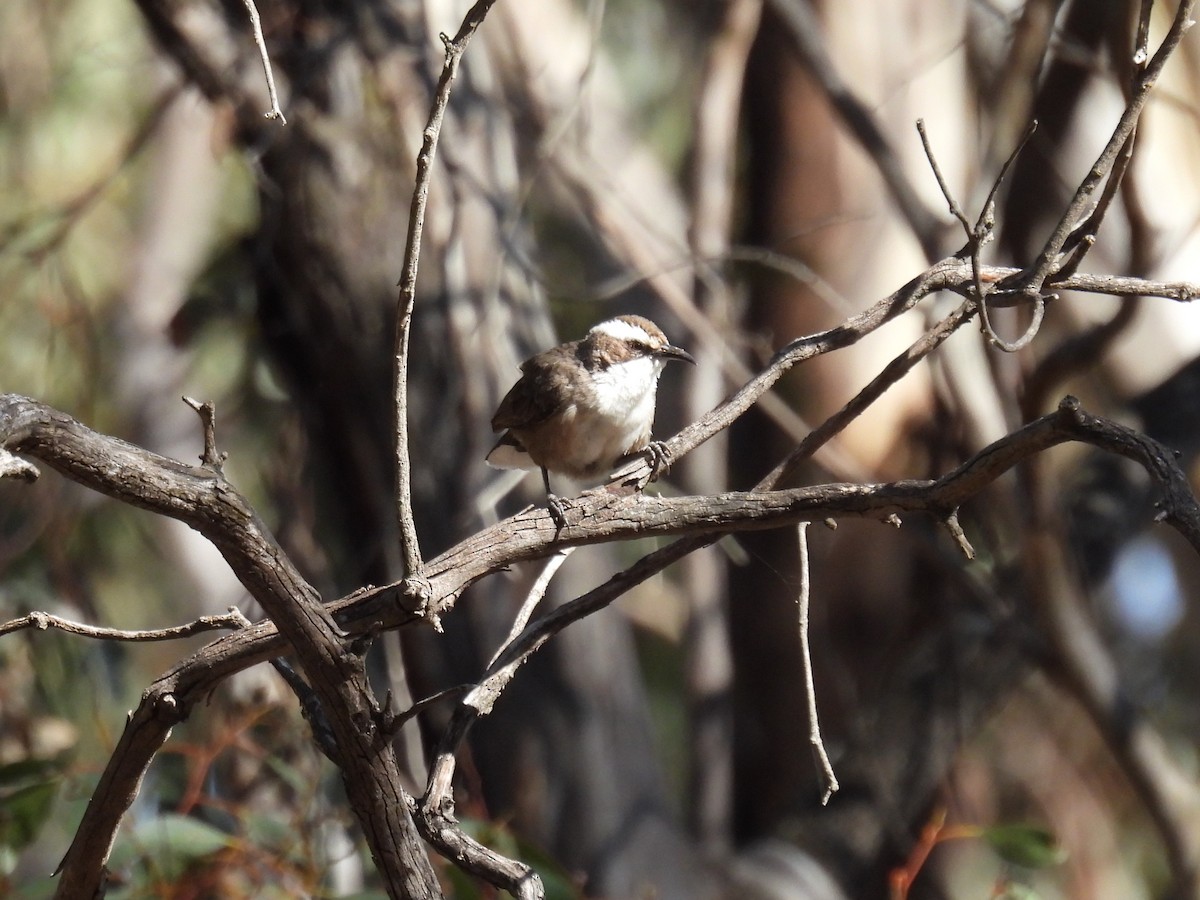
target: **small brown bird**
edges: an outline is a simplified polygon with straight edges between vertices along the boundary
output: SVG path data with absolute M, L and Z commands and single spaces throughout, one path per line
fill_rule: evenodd
M 569 342 L 535 355 L 521 365 L 522 376 L 502 400 L 491 422 L 493 431 L 504 432 L 485 460 L 490 466 L 506 469 L 541 469 L 551 513 L 561 528 L 564 520 L 561 504 L 550 488 L 549 472 L 587 480 L 609 473 L 621 460 L 647 449 L 650 444 L 658 380 L 667 361 L 676 360 L 696 363 L 689 353 L 670 344 L 661 329 L 650 320 L 636 315 L 624 315 L 595 325 L 582 340 Z

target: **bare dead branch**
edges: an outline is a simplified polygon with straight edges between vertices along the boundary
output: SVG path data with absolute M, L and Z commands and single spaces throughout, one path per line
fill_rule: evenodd
M 24 629 L 48 630 L 52 629 L 95 639 L 136 642 L 148 642 L 173 640 L 212 630 L 243 628 L 249 624 L 243 614 L 234 607 L 227 614 L 203 616 L 187 624 L 159 629 L 129 630 L 89 625 L 37 610 L 19 618 L 0 623 L 0 636 Z
M 479 688 L 488 690 L 488 679 L 508 678 L 528 655 L 564 626 L 606 605 L 625 591 L 708 540 L 714 532 L 852 515 L 881 517 L 898 512 L 927 512 L 943 518 L 1013 465 L 1062 441 L 1083 441 L 1129 457 L 1146 467 L 1164 491 L 1163 517 L 1200 550 L 1200 510 L 1173 455 L 1150 439 L 1110 422 L 1087 415 L 1071 402 L 1062 408 L 997 442 L 941 479 L 877 485 L 828 485 L 788 491 L 720 495 L 710 498 L 613 497 L 602 492 L 583 496 L 570 511 L 581 519 L 564 530 L 561 540 L 570 545 L 649 534 L 694 533 L 648 556 L 598 588 L 536 620 L 498 658 Z M 106 802 L 89 805 L 89 812 L 112 809 L 114 797 L 131 803 L 145 766 L 165 739 L 166 733 L 210 687 L 234 672 L 279 652 L 282 646 L 272 623 L 263 623 L 221 639 L 159 679 L 133 714 L 95 794 Z M 427 574 L 442 608 L 446 608 L 468 583 L 501 566 L 547 552 L 555 528 L 543 511 L 522 514 L 466 541 L 427 564 Z M 88 483 L 111 479 L 107 493 L 130 492 L 120 465 L 96 470 L 62 460 L 57 454 L 73 452 L 81 438 L 70 419 L 21 410 L 33 401 L 0 397 L 0 435 L 4 444 L 48 457 L 46 461 Z M 414 621 L 401 605 L 385 599 L 400 586 L 360 591 L 328 607 L 351 634 Z M 128 454 L 153 455 L 92 432 L 103 452 L 122 458 Z M 116 825 L 88 832 L 93 820 L 86 817 L 81 833 L 110 842 Z M 164 479 L 178 472 L 189 475 L 189 467 L 166 460 Z M 438 832 L 441 848 L 450 850 L 462 836 Z M 423 819 L 420 830 L 429 839 L 436 822 Z M 55 440 L 46 442 L 37 426 L 47 427 Z
M 678 459 L 738 418 L 795 365 L 808 359 L 852 345 L 883 325 L 893 320 L 931 294 L 947 289 L 968 297 L 976 276 L 969 262 L 952 256 L 936 263 L 894 293 L 880 300 L 860 314 L 831 329 L 793 341 L 779 350 L 765 368 L 722 404 L 685 428 L 666 443 L 673 459 Z M 1164 282 L 1133 277 L 1076 274 L 1050 282 L 1054 288 L 1117 296 L 1153 296 L 1187 303 L 1200 296 L 1200 285 L 1187 282 Z M 649 476 L 650 465 L 640 460 L 614 471 L 612 480 L 624 483 L 643 483 Z M 1020 275 L 1023 270 L 1011 267 L 982 266 L 978 276 L 986 283 L 994 284 Z M 994 295 L 993 305 L 1000 306 L 1024 302 L 1013 295 Z
M 832 795 L 838 791 L 839 785 L 821 735 L 809 638 L 809 613 L 811 586 L 807 533 L 809 522 L 800 522 L 797 527 L 799 550 L 798 572 L 799 576 L 799 586 L 797 599 L 798 611 L 798 624 L 801 647 L 800 659 L 809 726 L 809 739 L 817 763 L 822 785 L 821 804 L 827 805 Z
M 271 63 L 266 47 L 259 13 L 254 0 L 242 0 L 245 6 L 251 22 L 254 40 L 260 55 L 260 59 L 263 66 L 271 107 L 263 116 L 267 119 L 278 119 L 281 125 L 286 125 L 287 121 L 280 107 Z
M 1129 99 L 1108 141 L 1096 161 L 1081 181 L 1079 187 L 1028 273 L 1019 278 L 1015 289 L 1030 296 L 1040 294 L 1053 273 L 1059 271 L 1064 263 L 1062 256 L 1066 244 L 1103 180 L 1108 177 L 1134 132 L 1145 104 L 1167 61 L 1193 23 L 1192 16 L 1195 0 L 1181 0 L 1171 25 L 1154 55 L 1137 76 Z M 1091 230 L 1098 228 L 1100 223 L 1095 221 Z
M 345 786 L 389 891 L 396 896 L 437 896 L 437 882 L 400 796 L 400 772 L 390 743 L 376 741 L 376 719 L 362 659 L 341 649 L 341 633 L 314 589 L 306 583 L 247 501 L 220 474 L 207 467 L 188 466 L 93 431 L 42 404 L 14 395 L 0 395 L 0 447 L 41 458 L 71 479 L 123 502 L 183 521 L 207 537 L 292 646 L 330 721 L 345 765 L 342 771 Z M 101 782 L 119 782 L 113 803 L 97 802 L 104 794 L 97 790 L 63 862 L 57 894 L 61 897 L 94 896 L 117 828 L 141 781 L 138 758 L 114 754 Z M 130 732 L 129 751 L 156 753 L 171 726 L 186 717 L 190 710 L 170 688 L 147 695 L 130 723 L 149 726 Z
M 568 547 L 550 557 L 525 598 L 505 640 L 493 655 L 488 666 L 494 663 L 508 645 L 520 635 L 524 630 L 533 611 L 543 598 L 553 577 L 561 566 L 576 548 Z
M 416 162 L 416 174 L 411 204 L 397 307 L 394 346 L 394 377 L 395 457 L 398 522 L 406 577 L 419 576 L 422 566 L 422 557 L 412 509 L 411 484 L 411 467 L 407 407 L 407 381 L 410 325 L 416 297 L 418 264 L 433 163 L 442 124 L 460 61 L 472 37 L 496 0 L 478 0 L 467 12 L 454 39 L 441 35 L 446 55 Z
M 993 239 L 995 220 L 995 200 L 1001 184 L 1037 127 L 1036 120 L 1030 124 L 1022 138 L 1006 160 L 991 188 L 974 225 L 969 222 L 953 195 L 937 161 L 923 121 L 918 119 L 917 127 L 927 159 L 952 214 L 961 223 L 968 243 L 958 255 L 968 255 L 971 261 L 975 300 L 978 306 L 982 329 L 991 343 L 1005 352 L 1015 352 L 1030 344 L 1040 329 L 1045 310 L 1045 300 L 1040 295 L 1034 298 L 1034 310 L 1031 322 L 1020 338 L 1010 342 L 1000 337 L 991 324 L 988 307 L 988 287 L 982 275 L 982 248 Z
M 1059 273 L 1069 274 L 1076 271 L 1086 255 L 1095 244 L 1100 227 L 1112 203 L 1124 184 L 1125 177 L 1133 158 L 1137 140 L 1138 123 L 1135 118 L 1117 154 L 1097 202 L 1085 218 L 1071 231 L 1063 245 L 1064 260 L 1058 268 Z M 1152 12 L 1152 3 L 1146 2 L 1141 5 L 1135 33 L 1135 45 L 1131 56 L 1134 74 L 1126 93 L 1127 102 L 1145 73 L 1148 57 L 1149 19 Z
M 963 325 L 970 321 L 978 307 L 974 301 L 967 301 L 924 334 L 905 351 L 896 357 L 846 404 L 806 437 L 762 482 L 767 486 L 773 486 L 788 478 L 806 461 L 812 458 L 820 448 L 842 431 L 921 361 L 930 354 Z

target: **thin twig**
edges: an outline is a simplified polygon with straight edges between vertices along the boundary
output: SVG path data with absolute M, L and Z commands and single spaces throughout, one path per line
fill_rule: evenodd
M 1063 246 L 1063 260 L 1056 271 L 1060 274 L 1071 274 L 1077 271 L 1085 256 L 1095 244 L 1098 232 L 1110 206 L 1122 187 L 1137 145 L 1138 121 L 1134 120 L 1116 158 L 1098 201 L 1084 220 L 1070 232 Z M 1132 58 L 1133 75 L 1125 89 L 1127 103 L 1131 99 L 1145 73 L 1148 61 L 1149 20 L 1152 12 L 1152 0 L 1143 0 L 1140 7 Z
M 411 470 L 407 405 L 408 358 L 411 319 L 415 303 L 419 255 L 434 158 L 446 109 L 461 58 L 475 32 L 496 0 L 478 0 L 467 13 L 454 39 L 441 35 L 446 54 L 420 150 L 416 160 L 416 175 L 410 211 L 395 323 L 394 358 L 395 469 L 397 497 L 397 513 L 406 577 L 418 576 L 423 563 L 412 507 Z
M 940 189 L 949 207 L 949 211 L 961 224 L 969 239 L 973 236 L 973 230 L 971 225 L 949 188 L 946 180 L 932 148 L 923 119 L 918 119 L 916 125 L 927 159 L 934 174 Z
M 434 693 L 415 702 L 402 712 L 391 715 L 387 720 L 387 724 L 381 727 L 381 732 L 390 739 L 408 722 L 426 709 L 445 699 L 458 696 L 467 693 L 474 686 L 470 684 L 460 684 Z
M 768 475 L 758 489 L 766 489 L 790 477 L 802 463 L 813 457 L 817 451 L 845 429 L 856 418 L 863 413 L 891 387 L 897 383 L 919 362 L 930 354 L 963 325 L 972 318 L 977 307 L 973 301 L 968 300 L 893 359 L 845 405 L 815 429 L 783 460 Z
M 823 741 L 821 737 L 809 637 L 809 614 L 811 583 L 807 534 L 808 522 L 800 522 L 797 527 L 799 550 L 798 572 L 799 576 L 799 589 L 797 598 L 799 635 L 801 647 L 800 657 L 809 725 L 809 738 L 820 773 L 822 784 L 821 804 L 826 805 L 833 794 L 838 791 L 839 785 Z
M 995 220 L 995 199 L 1002 183 L 1020 153 L 1036 130 L 1037 122 L 1033 121 L 1008 157 L 992 185 L 974 225 L 970 223 L 951 192 L 934 153 L 923 120 L 918 119 L 916 125 L 928 161 L 951 212 L 961 224 L 966 235 L 967 243 L 959 255 L 969 254 L 972 269 L 976 301 L 979 307 L 981 327 L 992 344 L 1005 352 L 1016 352 L 1029 344 L 1039 331 L 1045 310 L 1045 299 L 1040 295 L 1034 297 L 1035 305 L 1032 319 L 1024 334 L 1012 343 L 1000 337 L 991 324 L 988 308 L 988 288 L 983 277 L 982 248 L 993 239 Z
M 0 623 L 0 636 L 25 629 L 47 630 L 52 629 L 95 639 L 132 642 L 150 642 L 181 639 L 199 633 L 216 630 L 240 629 L 249 624 L 244 615 L 234 607 L 224 614 L 203 616 L 187 624 L 159 629 L 130 630 L 88 625 L 45 612 L 33 611 L 23 617 Z
M 965 557 L 968 561 L 976 559 L 976 554 L 960 523 L 957 509 L 950 512 L 942 521 L 942 523 Z
M 522 604 L 505 640 L 489 660 L 488 667 L 492 665 L 504 651 L 524 630 L 533 611 L 544 596 L 552 579 L 566 559 L 577 548 L 567 547 L 555 553 L 547 559 L 546 563 Z
M 251 22 L 255 43 L 258 48 L 265 75 L 271 107 L 263 116 L 267 119 L 278 119 L 281 125 L 286 125 L 287 121 L 280 107 L 275 84 L 272 67 L 265 44 L 259 13 L 253 0 L 243 0 Z
M 1043 286 L 1062 265 L 1061 252 L 1103 179 L 1108 177 L 1136 126 L 1146 102 L 1167 61 L 1193 23 L 1191 18 L 1195 0 L 1181 0 L 1175 18 L 1153 57 L 1137 77 L 1131 96 L 1112 134 L 1098 158 L 1083 178 L 1075 194 L 1043 248 L 1029 273 L 1020 277 L 1017 290 L 1030 295 L 1041 293 Z

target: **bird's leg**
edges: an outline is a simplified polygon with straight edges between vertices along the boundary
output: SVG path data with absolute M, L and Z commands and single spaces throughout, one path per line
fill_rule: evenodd
M 648 483 L 655 481 L 669 470 L 673 459 L 673 455 L 664 441 L 652 440 L 642 452 L 651 468 Z
M 556 526 L 556 534 L 564 528 L 566 523 L 565 509 L 560 498 L 552 492 L 549 480 L 548 471 L 545 467 L 541 467 L 544 485 L 546 491 L 548 510 Z

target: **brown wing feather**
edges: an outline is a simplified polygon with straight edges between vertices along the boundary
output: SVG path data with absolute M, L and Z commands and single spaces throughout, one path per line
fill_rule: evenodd
M 521 365 L 522 376 L 502 400 L 491 422 L 492 431 L 498 432 L 508 429 L 520 429 L 532 427 L 548 419 L 565 408 L 569 403 L 568 389 L 569 381 L 562 377 L 562 368 L 576 366 L 575 353 L 578 342 L 572 342 L 535 355 Z

